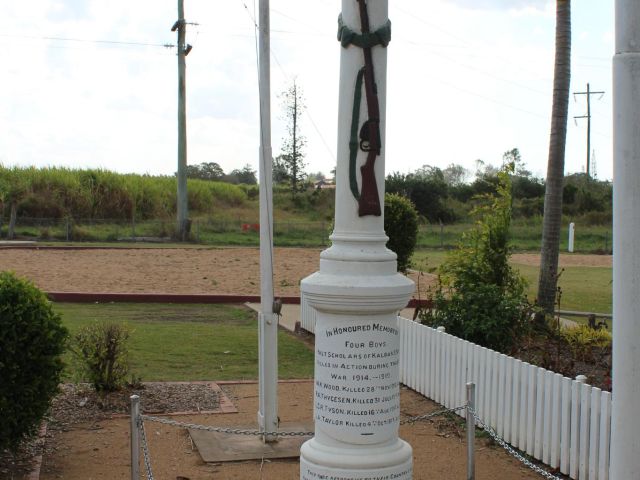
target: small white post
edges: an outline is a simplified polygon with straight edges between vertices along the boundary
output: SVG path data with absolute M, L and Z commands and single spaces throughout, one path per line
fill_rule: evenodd
M 581 374 L 576 376 L 575 380 L 580 383 L 585 384 L 587 380 L 587 377 L 584 375 Z
M 444 326 L 440 326 L 436 328 L 436 331 L 441 333 L 445 333 L 446 332 L 446 328 Z
M 467 444 L 467 480 L 475 480 L 475 418 L 474 414 L 475 410 L 475 383 L 470 382 L 466 384 L 467 407 L 466 414 Z
M 569 225 L 568 247 L 568 252 L 572 253 L 574 252 L 574 248 L 575 228 L 575 223 L 571 222 Z
M 140 412 L 139 397 L 138 395 L 133 395 L 130 397 L 131 407 L 130 425 L 131 449 L 131 480 L 140 480 L 139 455 L 139 424 L 138 426 Z

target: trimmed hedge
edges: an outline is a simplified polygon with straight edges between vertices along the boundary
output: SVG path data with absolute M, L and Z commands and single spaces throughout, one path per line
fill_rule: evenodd
M 384 217 L 384 228 L 389 240 L 387 243 L 387 247 L 397 254 L 397 259 L 398 271 L 404 272 L 409 268 L 414 250 L 416 245 L 418 229 L 418 217 L 417 212 L 412 202 L 407 198 L 397 194 L 391 194 L 387 193 L 385 196 Z

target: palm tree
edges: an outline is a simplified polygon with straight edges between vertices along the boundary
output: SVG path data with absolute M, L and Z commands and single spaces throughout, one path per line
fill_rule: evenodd
M 555 51 L 554 84 L 550 141 L 545 193 L 543 230 L 540 267 L 537 302 L 545 313 L 552 313 L 554 308 L 557 286 L 559 247 L 562 210 L 562 194 L 564 173 L 565 147 L 567 127 L 568 105 L 571 69 L 570 65 L 571 49 L 571 15 L 570 0 L 556 0 L 556 28 Z

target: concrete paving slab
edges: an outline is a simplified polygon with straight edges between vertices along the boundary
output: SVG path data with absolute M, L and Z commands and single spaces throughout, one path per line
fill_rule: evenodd
M 300 321 L 301 306 L 297 304 L 283 304 L 279 321 L 279 325 L 293 332 L 295 331 L 296 323 Z M 414 308 L 406 308 L 400 311 L 399 315 L 405 318 L 412 319 L 414 314 Z M 246 303 L 244 304 L 256 312 L 260 311 L 260 303 Z
M 38 243 L 35 241 L 28 241 L 8 240 L 0 240 L 0 246 L 13 246 L 32 245 Z
M 279 321 L 279 325 L 291 331 L 295 331 L 296 323 L 300 321 L 300 304 L 283 304 Z M 245 305 L 257 312 L 261 311 L 260 310 L 260 303 L 245 303 Z
M 280 437 L 278 442 L 264 443 L 260 436 L 231 434 L 189 429 L 189 433 L 203 461 L 207 463 L 229 462 L 236 461 L 268 459 L 295 458 L 299 457 L 301 444 L 310 438 L 306 436 L 286 437 Z M 301 432 L 308 432 L 313 431 L 313 423 L 309 422 L 282 423 L 278 431 Z M 237 427 L 243 429 L 255 429 L 256 426 L 250 427 Z

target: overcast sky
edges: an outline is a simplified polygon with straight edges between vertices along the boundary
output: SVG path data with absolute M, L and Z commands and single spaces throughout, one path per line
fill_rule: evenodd
M 123 172 L 171 174 L 176 170 L 177 65 L 175 50 L 160 46 L 177 41 L 170 28 L 177 18 L 176 0 L 31 0 L 0 3 L 0 14 L 4 27 L 0 36 L 0 58 L 4 70 L 0 95 L 0 162 L 6 165 L 97 167 Z M 388 54 L 386 171 L 409 172 L 426 164 L 442 167 L 454 162 L 474 171 L 476 158 L 498 165 L 504 151 L 517 147 L 529 168 L 538 176 L 545 176 L 548 150 L 554 53 L 555 2 L 544 0 L 389 0 L 393 34 Z M 188 164 L 216 161 L 227 171 L 249 164 L 258 169 L 258 98 L 254 12 L 253 0 L 185 0 L 186 20 L 200 24 L 188 26 L 187 42 L 195 46 L 187 58 L 187 100 Z M 285 128 L 277 95 L 295 79 L 304 90 L 308 110 L 301 127 L 307 138 L 307 171 L 331 171 L 336 161 L 339 44 L 335 37 L 340 0 L 271 0 L 273 138 L 274 156 L 278 154 Z M 580 0 L 573 2 L 572 92 L 585 90 L 588 81 L 593 89 L 606 91 L 603 97 L 592 96 L 592 145 L 599 179 L 612 178 L 611 85 L 611 58 L 613 54 L 613 0 Z M 570 99 L 566 162 L 566 173 L 584 171 L 586 158 L 586 121 L 571 118 L 586 114 L 585 95 Z M 94 40 L 156 44 L 152 46 L 98 43 Z

